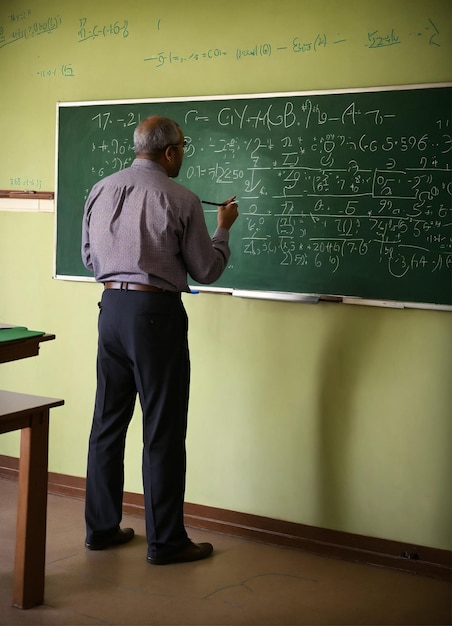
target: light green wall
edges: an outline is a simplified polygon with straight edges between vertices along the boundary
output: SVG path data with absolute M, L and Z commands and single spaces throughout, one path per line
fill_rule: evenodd
M 183 297 L 190 319 L 192 390 L 189 416 L 187 501 L 360 534 L 451 549 L 452 401 L 452 315 L 446 312 L 382 309 L 325 303 L 310 305 L 242 299 L 225 295 L 201 294 Z M 0 169 L 0 188 L 14 188 L 14 181 L 41 180 L 42 189 L 54 189 L 55 101 L 287 91 L 451 80 L 452 37 L 450 1 L 349 2 L 289 0 L 231 1 L 220 13 L 211 2 L 144 3 L 96 2 L 67 3 L 35 0 L 23 23 L 59 15 L 62 23 L 50 34 L 31 37 L 0 47 L 0 80 L 9 87 L 2 99 Z M 57 341 L 42 345 L 39 357 L 0 366 L 1 388 L 65 398 L 66 405 L 51 412 L 50 471 L 83 477 L 95 384 L 96 323 L 100 286 L 53 279 L 54 215 L 0 212 L 0 319 L 57 334 Z M 138 411 L 129 432 L 126 462 L 126 490 L 141 492 L 141 425 Z M 231 53 L 221 59 L 171 62 L 160 68 L 142 59 L 164 50 L 183 56 L 217 47 Z M 93 26 L 128 21 L 129 37 L 101 36 L 84 43 L 78 41 L 79 17 Z M 402 43 L 373 51 L 364 46 L 368 32 L 392 32 L 401 37 Z M 275 51 L 277 46 L 290 45 L 294 38 L 307 42 L 326 32 L 327 45 L 305 53 Z M 28 5 L 6 0 L 0 7 L 0 26 L 8 38 L 12 26 L 8 16 L 28 11 Z M 236 60 L 235 49 L 271 43 L 272 55 Z M 0 438 L 0 454 L 18 455 L 18 435 L 12 434 Z M 60 66 L 71 65 L 75 75 L 63 78 Z M 43 77 L 36 73 L 55 67 L 55 76 Z M 348 39 L 342 46 L 330 44 L 337 36 Z M 433 24 L 438 30 L 432 46 Z

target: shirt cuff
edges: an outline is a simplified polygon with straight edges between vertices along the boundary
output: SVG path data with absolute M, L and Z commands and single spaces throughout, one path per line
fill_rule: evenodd
M 212 240 L 219 240 L 227 242 L 229 241 L 229 230 L 224 228 L 217 228 L 212 238 Z

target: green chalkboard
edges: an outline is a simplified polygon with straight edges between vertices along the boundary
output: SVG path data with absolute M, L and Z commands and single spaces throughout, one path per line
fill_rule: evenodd
M 80 260 L 80 236 L 83 207 L 88 191 L 97 180 L 129 165 L 133 159 L 133 129 L 143 118 L 155 113 L 169 116 L 180 123 L 188 143 L 179 181 L 205 200 L 219 202 L 236 193 L 241 214 L 231 233 L 232 253 L 229 266 L 214 286 L 225 289 L 327 294 L 420 303 L 452 304 L 452 89 L 450 85 L 343 92 L 323 92 L 187 99 L 84 103 L 66 103 L 58 105 L 56 245 L 56 277 L 89 277 Z M 216 208 L 205 205 L 206 222 L 212 233 L 216 224 Z

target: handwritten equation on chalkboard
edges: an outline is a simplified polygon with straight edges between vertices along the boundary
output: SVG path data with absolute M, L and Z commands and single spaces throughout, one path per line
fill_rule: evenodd
M 452 131 L 450 113 L 451 88 L 253 98 L 203 100 L 95 107 L 93 111 L 85 111 L 83 135 L 89 137 L 82 160 L 85 166 L 80 210 L 89 188 L 98 179 L 130 165 L 133 159 L 132 130 L 138 122 L 155 111 L 179 121 L 187 142 L 183 167 L 178 180 L 204 199 L 219 202 L 237 193 L 241 217 L 231 236 L 231 263 L 217 285 L 241 289 L 263 289 L 447 303 L 452 299 Z M 216 209 L 204 211 L 211 231 L 216 227 Z

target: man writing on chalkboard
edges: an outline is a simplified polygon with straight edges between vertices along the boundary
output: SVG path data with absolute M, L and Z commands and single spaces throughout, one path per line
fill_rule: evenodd
M 130 167 L 105 178 L 93 186 L 85 205 L 82 233 L 82 258 L 85 265 L 104 286 L 98 325 L 97 387 L 88 456 L 85 517 L 86 521 L 86 548 L 96 551 L 127 542 L 135 536 L 132 528 L 121 528 L 124 469 L 123 465 L 126 434 L 138 393 L 143 415 L 143 450 L 142 465 L 148 550 L 147 561 L 153 565 L 199 560 L 209 556 L 214 548 L 208 543 L 195 544 L 188 538 L 183 521 L 186 458 L 185 451 L 190 369 L 187 335 L 187 318 L 180 292 L 188 292 L 187 273 L 198 283 L 209 284 L 218 279 L 224 270 L 230 254 L 228 243 L 229 231 L 238 216 L 235 196 L 218 206 L 218 226 L 212 238 L 208 233 L 200 200 L 196 195 L 171 179 L 177 177 L 183 161 L 184 135 L 175 121 L 159 116 L 151 116 L 143 121 L 134 132 L 135 159 Z

